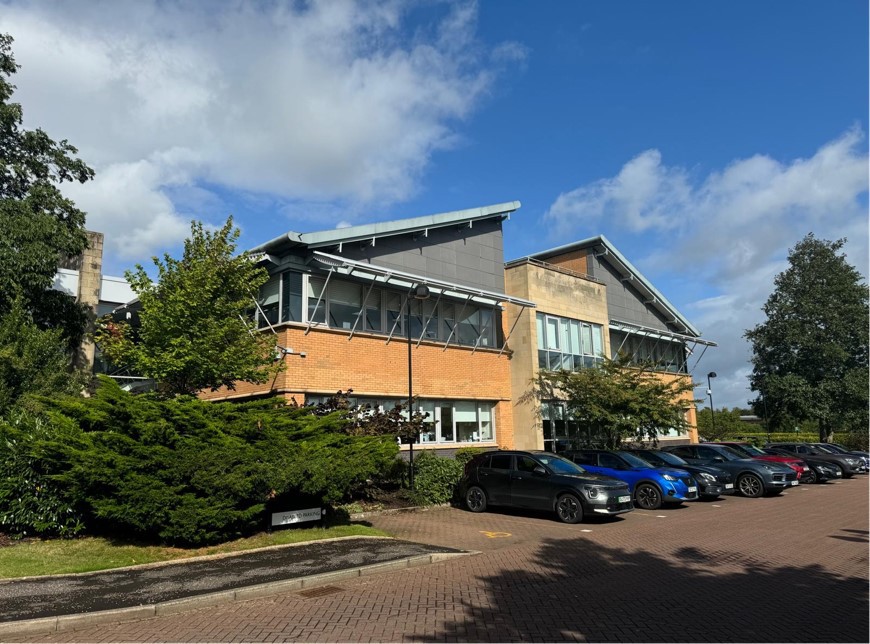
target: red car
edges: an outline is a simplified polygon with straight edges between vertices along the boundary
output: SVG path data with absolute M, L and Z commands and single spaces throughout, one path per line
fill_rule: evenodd
M 760 460 L 776 462 L 787 465 L 797 473 L 799 481 L 804 473 L 809 472 L 810 468 L 803 460 L 794 457 L 786 456 L 778 456 L 769 454 L 749 443 L 743 442 L 733 442 L 722 441 L 711 443 L 727 446 L 744 455 L 748 458 Z

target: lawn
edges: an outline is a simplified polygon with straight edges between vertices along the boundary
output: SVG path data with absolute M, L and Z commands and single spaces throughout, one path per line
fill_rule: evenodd
M 238 552 L 264 547 L 351 536 L 387 536 L 384 532 L 362 525 L 343 525 L 321 528 L 289 529 L 268 533 L 264 533 L 214 546 L 192 549 L 188 549 L 116 542 L 102 538 L 57 539 L 45 540 L 30 539 L 0 548 L 0 579 L 96 571 L 142 564 L 175 560 L 206 555 Z

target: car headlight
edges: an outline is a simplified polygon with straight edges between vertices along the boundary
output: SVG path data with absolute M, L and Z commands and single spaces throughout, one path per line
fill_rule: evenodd
M 584 486 L 583 490 L 590 499 L 606 498 L 607 494 L 605 490 L 601 488 L 593 486 Z
M 851 466 L 858 466 L 861 462 L 859 459 L 851 458 L 845 458 L 846 462 Z
M 706 482 L 715 482 L 716 478 L 712 475 L 708 473 L 704 472 L 699 472 L 697 476 L 697 477 Z
M 672 475 L 668 474 L 662 474 L 663 478 L 668 481 L 676 481 L 679 479 L 678 478 Z

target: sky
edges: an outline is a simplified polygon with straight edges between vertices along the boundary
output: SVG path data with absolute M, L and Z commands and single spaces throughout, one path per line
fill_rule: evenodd
M 603 234 L 716 346 L 690 365 L 705 401 L 707 372 L 719 374 L 712 384 L 715 407 L 744 407 L 753 396 L 748 387 L 750 349 L 742 333 L 765 320 L 762 308 L 793 246 L 810 232 L 821 239 L 846 239 L 846 260 L 868 276 L 868 8 L 866 0 L 813 1 L 625 2 L 490 0 L 452 2 L 437 0 L 329 1 L 0 0 L 0 32 L 11 34 L 20 72 L 13 77 L 27 128 L 42 127 L 53 139 L 68 139 L 97 173 L 94 181 L 63 189 L 88 214 L 87 228 L 105 233 L 104 273 L 116 275 L 165 251 L 176 257 L 194 219 L 218 227 L 231 215 L 240 229 L 242 250 L 292 230 L 302 232 L 438 213 L 516 200 L 523 205 L 504 226 L 505 260 Z

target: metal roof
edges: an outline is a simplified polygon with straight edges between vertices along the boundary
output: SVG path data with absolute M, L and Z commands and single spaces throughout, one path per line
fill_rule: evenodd
M 267 253 L 283 247 L 289 248 L 296 247 L 318 248 L 334 246 L 357 241 L 372 240 L 382 237 L 418 233 L 426 235 L 430 229 L 454 225 L 466 224 L 473 227 L 475 221 L 490 219 L 496 217 L 507 218 L 522 205 L 517 200 L 498 204 L 423 216 L 307 233 L 290 231 L 248 250 L 252 253 Z

